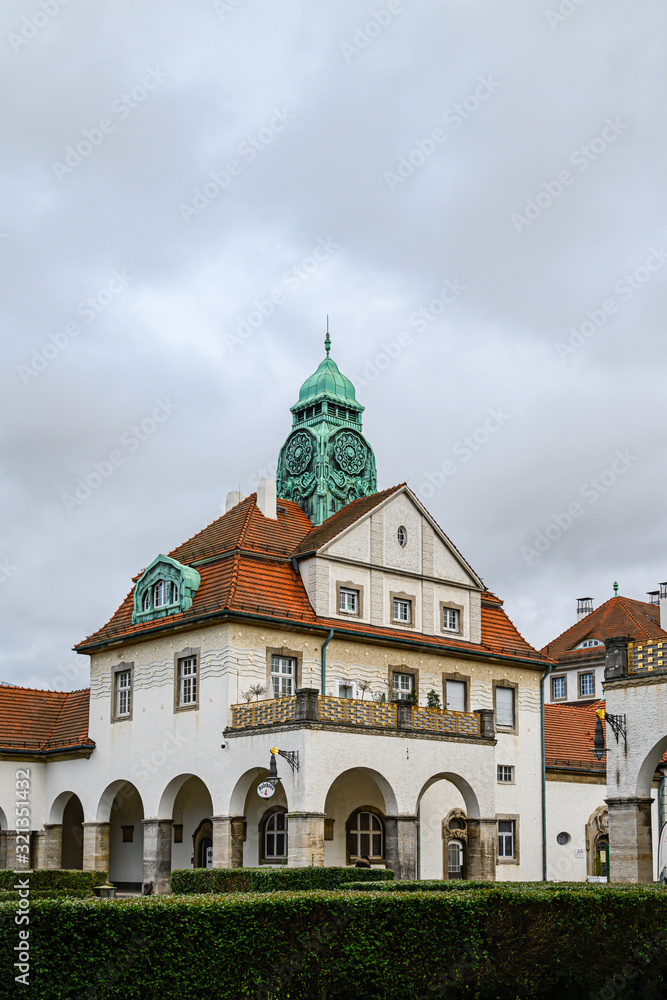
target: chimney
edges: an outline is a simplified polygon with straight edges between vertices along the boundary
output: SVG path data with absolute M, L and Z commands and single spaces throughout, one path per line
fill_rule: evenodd
M 277 490 L 276 481 L 272 479 L 264 479 L 260 481 L 257 490 L 257 504 L 258 508 L 265 518 L 277 520 Z
M 660 622 L 662 629 L 667 631 L 667 582 L 660 583 L 659 597 L 660 617 Z
M 656 607 L 660 607 L 660 590 L 650 592 L 646 592 L 649 597 L 649 604 Z
M 577 620 L 579 620 L 593 611 L 593 598 L 589 597 L 586 597 L 577 599 Z
M 243 494 L 237 491 L 230 491 L 227 496 L 226 501 L 225 507 L 225 511 L 228 512 L 237 505 L 244 499 Z

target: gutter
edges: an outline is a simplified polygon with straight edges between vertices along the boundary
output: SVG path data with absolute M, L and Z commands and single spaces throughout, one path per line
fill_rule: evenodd
M 546 795 L 546 769 L 545 746 L 545 698 L 544 685 L 552 669 L 552 664 L 548 664 L 540 682 L 541 722 L 541 790 L 542 796 L 541 800 L 542 812 L 542 838 L 543 842 L 542 859 L 542 881 L 547 882 L 547 818 Z

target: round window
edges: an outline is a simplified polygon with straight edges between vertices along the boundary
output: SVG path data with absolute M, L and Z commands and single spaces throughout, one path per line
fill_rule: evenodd
M 400 526 L 397 532 L 397 536 L 398 542 L 401 547 L 405 547 L 407 543 L 407 532 L 404 526 Z
M 557 843 L 562 846 L 569 844 L 571 840 L 571 836 L 566 832 L 562 832 L 557 835 Z

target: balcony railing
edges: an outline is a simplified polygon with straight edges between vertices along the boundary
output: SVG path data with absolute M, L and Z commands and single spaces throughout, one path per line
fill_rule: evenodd
M 278 698 L 232 706 L 232 729 L 243 729 L 258 726 L 272 725 L 301 720 L 332 724 L 390 729 L 412 730 L 416 732 L 451 735 L 492 737 L 493 718 L 483 727 L 480 712 L 466 713 L 433 708 L 412 706 L 406 702 L 381 703 L 359 699 L 348 699 L 329 696 L 320 696 L 312 691 L 301 693 L 297 696 Z M 301 710 L 297 711 L 297 700 L 308 693 L 310 698 L 303 698 Z
M 628 672 L 632 674 L 654 671 L 661 671 L 667 669 L 667 641 L 654 640 L 643 643 L 629 643 L 628 648 Z

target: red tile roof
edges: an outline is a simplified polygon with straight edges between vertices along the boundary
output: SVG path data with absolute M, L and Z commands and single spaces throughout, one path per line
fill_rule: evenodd
M 660 626 L 660 614 L 659 607 L 640 601 L 620 596 L 610 599 L 592 612 L 581 619 L 542 649 L 543 654 L 559 661 L 563 659 L 593 658 L 605 652 L 594 646 L 571 653 L 574 648 L 586 639 L 597 639 L 604 643 L 604 639 L 626 634 L 636 641 L 644 641 L 655 638 L 662 639 L 667 638 L 667 633 Z
M 81 652 L 98 645 L 149 635 L 164 629 L 198 623 L 226 612 L 257 615 L 278 620 L 336 629 L 339 633 L 372 635 L 377 638 L 416 642 L 446 650 L 458 649 L 482 654 L 534 660 L 541 664 L 545 660 L 518 632 L 502 609 L 502 601 L 488 592 L 482 596 L 482 643 L 475 644 L 447 636 L 430 636 L 354 622 L 319 618 L 315 615 L 300 575 L 289 559 L 294 551 L 305 553 L 320 547 L 404 486 L 401 485 L 355 502 L 316 528 L 295 503 L 279 500 L 279 522 L 266 519 L 257 508 L 255 496 L 249 497 L 192 539 L 169 554 L 182 563 L 195 562 L 201 577 L 200 586 L 189 611 L 132 625 L 134 591 L 130 592 L 121 606 L 108 623 L 75 647 Z
M 94 748 L 95 744 L 88 736 L 89 712 L 89 690 L 70 692 L 52 692 L 2 685 L 0 689 L 0 753 L 19 754 L 23 752 L 34 753 L 65 752 L 69 749 L 84 747 Z
M 599 701 L 593 701 L 580 706 L 545 704 L 545 761 L 547 767 L 566 769 L 584 769 L 604 774 L 606 770 L 605 760 L 599 761 L 593 756 L 593 743 L 596 720 L 595 711 L 605 704 Z

